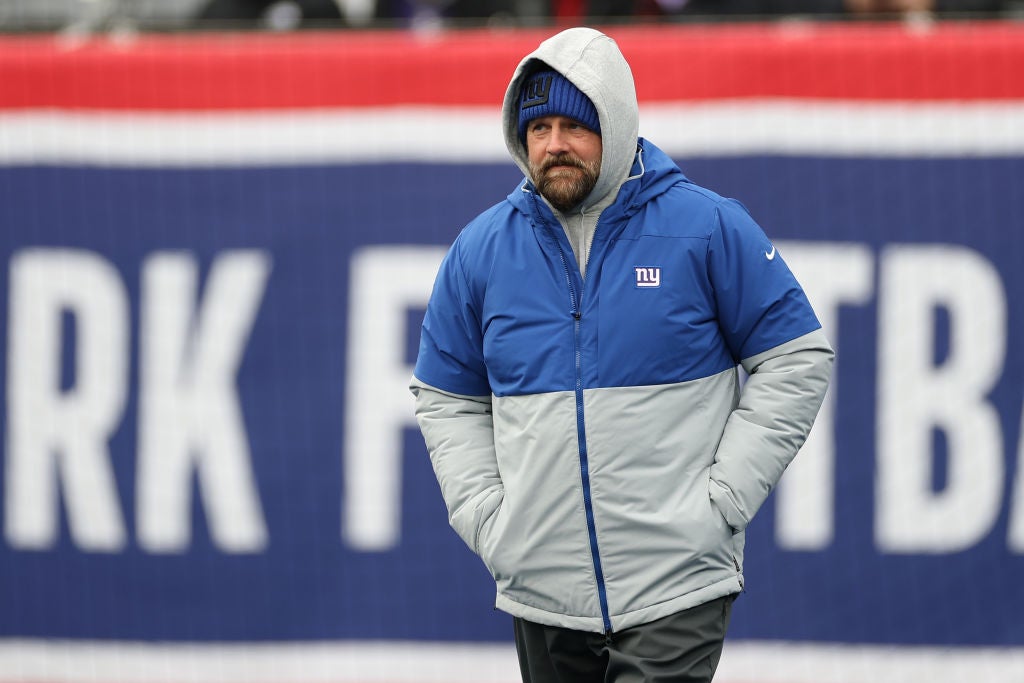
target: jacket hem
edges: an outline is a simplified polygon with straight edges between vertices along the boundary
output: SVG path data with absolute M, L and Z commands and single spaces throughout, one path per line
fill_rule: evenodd
M 499 593 L 496 598 L 495 607 L 513 616 L 540 624 L 590 632 L 604 633 L 603 621 L 600 615 L 592 617 L 565 615 L 522 604 L 511 599 Z
M 611 615 L 612 632 L 617 632 L 657 620 L 727 595 L 742 592 L 742 575 L 738 574 L 673 599 L 623 614 Z M 513 616 L 540 624 L 596 633 L 605 632 L 602 617 L 598 615 L 592 617 L 560 614 L 519 603 L 499 593 L 496 598 L 495 607 Z
M 666 617 L 727 595 L 738 593 L 742 591 L 742 574 L 736 574 L 725 579 L 688 593 L 676 598 L 620 615 L 613 615 L 611 619 L 614 632 L 620 631 Z

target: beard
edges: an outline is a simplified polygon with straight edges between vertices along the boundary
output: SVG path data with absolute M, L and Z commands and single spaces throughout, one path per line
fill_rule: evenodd
M 564 212 L 576 207 L 590 194 L 596 184 L 600 169 L 600 160 L 588 163 L 571 154 L 565 154 L 548 158 L 539 164 L 530 163 L 531 178 L 540 194 L 544 197 L 556 208 Z M 552 170 L 556 166 L 564 167 Z

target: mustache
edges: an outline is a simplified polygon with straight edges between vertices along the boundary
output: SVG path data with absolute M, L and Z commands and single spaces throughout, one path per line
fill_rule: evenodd
M 570 166 L 584 170 L 586 170 L 586 166 L 579 158 L 569 154 L 563 154 L 558 156 L 548 158 L 541 164 L 540 168 L 541 172 L 545 172 L 556 166 Z

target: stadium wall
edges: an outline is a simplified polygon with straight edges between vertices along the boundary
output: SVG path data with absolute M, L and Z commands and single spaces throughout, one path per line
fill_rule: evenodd
M 422 35 L 407 32 L 0 37 L 0 378 L 5 394 L 0 482 L 0 683 L 344 682 L 511 681 L 517 677 L 508 617 L 491 609 L 494 588 L 484 568 L 450 531 L 406 392 L 423 308 L 443 250 L 467 221 L 512 190 L 519 180 L 500 139 L 499 104 L 513 67 L 547 32 L 501 30 Z M 839 354 L 833 386 L 811 438 L 748 533 L 747 590 L 738 602 L 719 680 L 729 683 L 1024 681 L 1024 359 L 1024 145 L 1024 25 L 1014 23 L 782 24 L 608 28 L 632 63 L 641 102 L 641 133 L 670 153 L 692 179 L 746 203 L 806 287 Z

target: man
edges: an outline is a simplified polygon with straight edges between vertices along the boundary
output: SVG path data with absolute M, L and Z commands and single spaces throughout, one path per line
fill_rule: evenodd
M 805 439 L 827 388 L 833 353 L 803 292 L 777 251 L 740 204 L 692 184 L 661 150 L 638 136 L 638 107 L 630 68 L 613 40 L 595 30 L 575 27 L 548 39 L 518 65 L 503 102 L 506 146 L 527 177 L 508 197 L 472 221 L 457 238 L 440 268 L 425 318 L 413 383 L 417 415 L 454 529 L 487 566 L 497 583 L 496 606 L 514 616 L 516 642 L 524 681 L 710 681 L 717 666 L 734 596 L 743 589 L 743 531 Z M 750 374 L 741 390 L 737 364 Z

